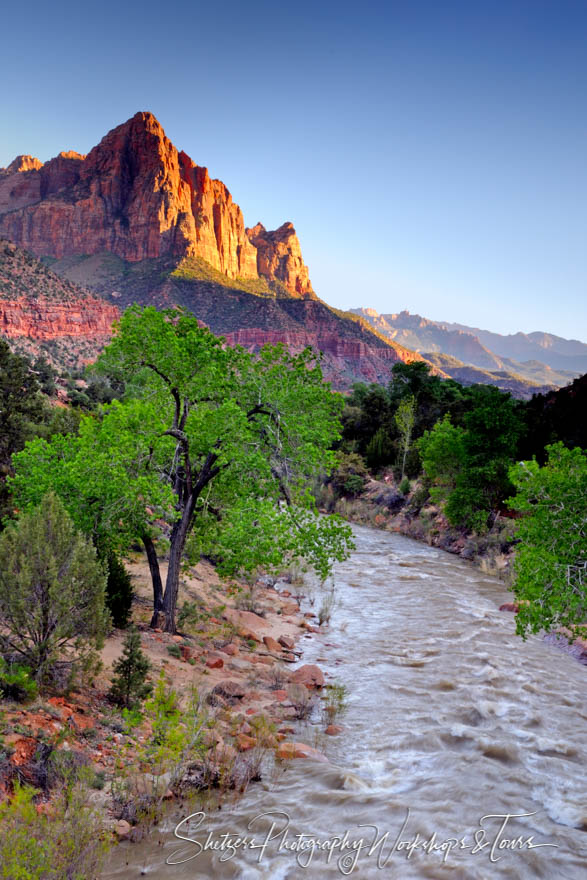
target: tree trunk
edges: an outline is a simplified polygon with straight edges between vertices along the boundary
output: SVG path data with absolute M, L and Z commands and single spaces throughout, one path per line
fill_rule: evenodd
M 191 523 L 197 497 L 195 492 L 188 500 L 182 514 L 181 519 L 176 521 L 173 527 L 171 536 L 168 568 L 165 591 L 163 598 L 163 610 L 166 616 L 165 625 L 165 632 L 176 634 L 176 610 L 182 559 L 187 537 Z
M 144 535 L 142 538 L 145 548 L 151 576 L 153 589 L 153 616 L 150 624 L 151 628 L 157 625 L 158 613 L 163 610 L 163 589 L 158 559 L 153 540 L 148 536 Z

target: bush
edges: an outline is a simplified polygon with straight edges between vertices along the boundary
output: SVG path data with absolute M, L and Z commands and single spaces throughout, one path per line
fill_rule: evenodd
M 404 477 L 401 482 L 398 488 L 400 493 L 405 496 L 409 494 L 411 488 L 411 484 L 409 478 Z
M 20 702 L 30 701 L 36 698 L 38 694 L 38 687 L 31 675 L 31 670 L 27 667 L 19 665 L 8 665 L 5 661 L 0 658 L 0 696 L 4 699 Z
M 80 785 L 67 786 L 52 803 L 50 815 L 38 814 L 34 801 L 35 789 L 16 784 L 13 797 L 0 803 L 0 825 L 2 832 L 0 839 L 0 880 L 85 880 L 98 875 L 107 850 L 101 831 L 101 821 L 97 813 L 86 805 L 87 791 Z
M 363 460 L 360 455 L 353 453 L 346 454 L 342 453 L 339 457 L 338 465 L 330 479 L 336 494 L 340 497 L 358 497 L 364 490 L 368 475 L 367 469 Z
M 8 526 L 0 536 L 0 653 L 14 654 L 28 666 L 38 683 L 48 678 L 61 659 L 73 670 L 79 665 L 88 666 L 95 658 L 95 649 L 101 646 L 109 620 L 105 604 L 105 577 L 93 545 L 78 532 L 57 495 L 49 492 L 38 507 Z

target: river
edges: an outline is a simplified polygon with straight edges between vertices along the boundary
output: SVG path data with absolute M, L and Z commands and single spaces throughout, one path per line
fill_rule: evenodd
M 320 746 L 331 763 L 297 760 L 251 787 L 238 803 L 192 823 L 180 832 L 199 843 L 181 843 L 172 833 L 179 816 L 171 816 L 141 844 L 121 844 L 112 857 L 107 880 L 145 876 L 162 880 L 201 880 L 207 878 L 242 880 L 318 880 L 351 876 L 357 880 L 490 880 L 495 877 L 510 880 L 578 880 L 587 876 L 587 824 L 585 668 L 565 652 L 535 636 L 524 642 L 514 634 L 514 615 L 497 610 L 510 597 L 502 583 L 444 552 L 386 532 L 355 526 L 356 548 L 350 559 L 336 567 L 337 604 L 328 634 L 302 640 L 304 663 L 318 662 L 326 674 L 348 687 L 348 709 L 340 721 L 345 731 L 338 737 L 322 736 L 320 719 L 301 727 L 295 738 Z M 236 855 L 198 850 L 207 840 L 219 846 L 225 833 L 254 838 L 255 848 L 236 847 Z M 193 857 L 181 865 L 165 863 Z

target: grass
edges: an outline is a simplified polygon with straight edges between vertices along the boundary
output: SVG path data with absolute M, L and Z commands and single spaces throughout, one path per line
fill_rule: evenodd
M 291 298 L 295 296 L 281 281 L 270 281 L 264 278 L 245 278 L 241 277 L 231 278 L 215 268 L 201 257 L 184 257 L 170 274 L 171 278 L 184 281 L 201 281 L 216 284 L 226 288 L 249 293 L 258 296 L 276 298 Z

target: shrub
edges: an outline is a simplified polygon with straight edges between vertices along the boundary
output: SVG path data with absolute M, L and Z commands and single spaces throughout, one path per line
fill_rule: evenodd
M 342 453 L 339 457 L 338 464 L 330 479 L 335 491 L 339 496 L 356 497 L 363 493 L 368 476 L 367 468 L 361 456 L 356 453 Z
M 410 481 L 408 477 L 404 477 L 401 482 L 398 488 L 400 493 L 405 496 L 410 492 L 411 485 Z
M 76 529 L 57 495 L 49 492 L 38 507 L 8 526 L 0 536 L 0 651 L 5 654 L 14 654 L 31 669 L 31 673 L 39 683 L 49 677 L 61 657 L 72 667 L 95 660 L 95 649 L 101 646 L 108 621 L 108 615 L 105 605 L 105 577 L 94 548 Z
M 179 645 L 175 644 L 170 644 L 172 645 L 167 646 L 167 652 L 173 657 L 179 659 L 181 658 L 181 651 Z
M 325 623 L 329 623 L 331 619 L 332 613 L 336 604 L 335 590 L 333 588 L 327 592 L 322 601 L 318 614 L 318 620 L 320 627 Z
M 178 615 L 178 626 L 181 630 L 187 627 L 197 626 L 204 618 L 201 608 L 196 602 L 185 601 Z
M 142 651 L 139 632 L 133 627 L 126 635 L 124 643 L 123 653 L 113 666 L 113 670 L 115 674 L 110 691 L 111 698 L 118 704 L 128 709 L 132 709 L 150 694 L 152 688 L 146 681 L 146 677 L 149 671 L 151 664 Z
M 347 709 L 347 699 L 348 693 L 346 685 L 335 682 L 326 686 L 324 696 L 323 711 L 324 717 L 327 723 L 331 723 L 336 717 L 345 713 Z
M 13 700 L 17 702 L 22 702 L 32 700 L 36 698 L 38 694 L 38 689 L 37 684 L 32 677 L 30 668 L 16 664 L 17 665 L 8 665 L 5 661 L 0 658 L 0 694 L 3 699 Z
M 295 718 L 298 720 L 305 720 L 312 714 L 313 708 L 313 702 L 312 697 L 308 689 L 302 684 L 295 683 L 290 685 L 288 689 L 288 697 L 295 711 Z
M 34 801 L 35 789 L 21 786 L 17 783 L 12 797 L 0 803 L 0 826 L 2 830 L 0 837 L 0 880 L 85 880 L 98 875 L 107 851 L 107 846 L 101 833 L 101 822 L 97 812 L 86 805 L 87 791 L 78 783 L 63 790 L 51 805 L 51 815 L 38 814 Z

